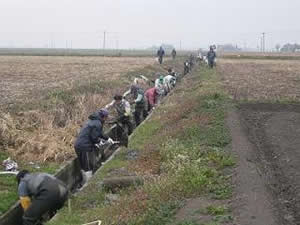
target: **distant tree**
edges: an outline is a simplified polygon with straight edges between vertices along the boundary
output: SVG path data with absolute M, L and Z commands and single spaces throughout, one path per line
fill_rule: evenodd
M 275 49 L 276 47 L 277 52 L 279 52 L 281 45 L 280 44 L 276 44 Z
M 300 45 L 295 43 L 296 44 L 292 44 L 288 43 L 284 45 L 281 49 L 282 52 L 292 52 L 299 51 L 300 49 Z
M 241 51 L 240 47 L 239 49 L 238 46 L 234 46 L 233 44 L 225 44 L 223 45 L 218 45 L 217 47 L 218 51 L 229 52 L 234 52 Z

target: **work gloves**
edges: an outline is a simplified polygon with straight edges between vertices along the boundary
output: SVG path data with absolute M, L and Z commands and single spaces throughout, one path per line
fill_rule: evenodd
M 115 142 L 114 143 L 113 139 L 109 138 L 108 139 L 106 142 L 110 144 L 114 144 Z

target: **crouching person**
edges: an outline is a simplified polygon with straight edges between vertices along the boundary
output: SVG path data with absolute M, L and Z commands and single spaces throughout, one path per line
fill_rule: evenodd
M 145 94 L 145 96 L 147 100 L 147 104 L 148 108 L 147 109 L 149 113 L 152 109 L 153 109 L 156 104 L 157 104 L 159 95 L 156 88 L 154 87 L 149 89 L 148 89 Z
M 141 122 L 141 116 L 144 119 L 148 116 L 145 107 L 145 103 L 144 90 L 140 87 L 136 85 L 131 85 L 130 90 L 124 93 L 123 97 L 126 98 L 126 96 L 130 94 L 134 101 L 131 102 L 131 104 L 135 104 L 134 113 L 134 117 L 136 126 L 138 126 Z
M 46 173 L 30 173 L 26 170 L 22 170 L 17 174 L 18 192 L 22 208 L 24 209 L 23 221 L 23 225 L 36 225 L 40 222 L 42 217 L 45 213 L 49 213 L 49 216 L 53 216 L 64 204 L 67 199 L 68 195 L 68 188 L 63 182 L 51 175 Z
M 105 135 L 103 133 L 103 126 L 108 117 L 108 111 L 104 109 L 101 109 L 88 117 L 89 119 L 84 125 L 81 129 L 79 134 L 76 140 L 74 148 L 78 158 L 81 169 L 82 177 L 82 186 L 87 183 L 90 178 L 91 178 L 96 166 L 96 154 L 95 152 L 97 148 L 96 145 L 103 139 L 109 143 L 113 144 L 113 140 Z
M 115 95 L 114 97 L 114 101 L 110 104 L 105 107 L 107 109 L 114 107 L 118 115 L 118 121 L 121 122 L 124 127 L 127 126 L 128 130 L 128 135 L 130 135 L 133 131 L 133 126 L 131 122 L 131 110 L 130 103 L 125 99 L 124 99 L 122 95 Z

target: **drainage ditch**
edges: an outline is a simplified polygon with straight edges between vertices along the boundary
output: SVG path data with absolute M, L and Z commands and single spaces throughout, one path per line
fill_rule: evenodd
M 73 193 L 76 192 L 78 186 L 81 180 L 81 171 L 79 163 L 77 159 L 71 161 L 55 174 L 55 178 L 56 177 L 64 182 Z M 23 210 L 18 200 L 5 214 L 0 217 L 0 225 L 18 225 L 22 224 L 22 220 Z M 101 168 L 102 163 L 106 163 L 111 160 L 118 151 L 119 150 L 117 145 L 110 146 L 104 147 L 104 155 L 101 160 L 97 163 L 98 167 L 97 169 Z M 116 134 L 118 133 L 116 129 L 118 129 L 116 124 L 109 129 L 107 133 L 113 140 L 117 140 Z M 185 75 L 179 74 L 177 82 Z M 147 118 L 140 124 L 142 124 L 151 117 L 150 113 Z M 166 98 L 163 98 L 160 104 L 164 102 Z

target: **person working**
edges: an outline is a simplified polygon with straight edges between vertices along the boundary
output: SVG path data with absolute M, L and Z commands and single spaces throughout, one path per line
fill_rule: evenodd
M 23 225 L 37 225 L 41 219 L 44 214 L 48 213 L 51 218 L 54 214 L 55 216 L 56 211 L 63 207 L 64 203 L 68 197 L 68 189 L 66 185 L 61 181 L 55 177 L 49 174 L 45 173 L 31 173 L 27 170 L 23 170 L 18 173 L 16 177 L 18 185 L 18 193 L 20 200 L 21 205 L 24 211 L 23 218 Z
M 107 143 L 112 144 L 115 142 L 107 136 L 103 134 L 103 126 L 108 117 L 109 112 L 105 109 L 102 109 L 92 114 L 88 118 L 88 120 L 81 129 L 77 138 L 75 142 L 74 148 L 78 158 L 81 169 L 82 175 L 82 186 L 91 178 L 93 173 L 95 169 L 96 161 L 96 156 L 95 152 L 97 148 L 96 146 L 103 138 Z

